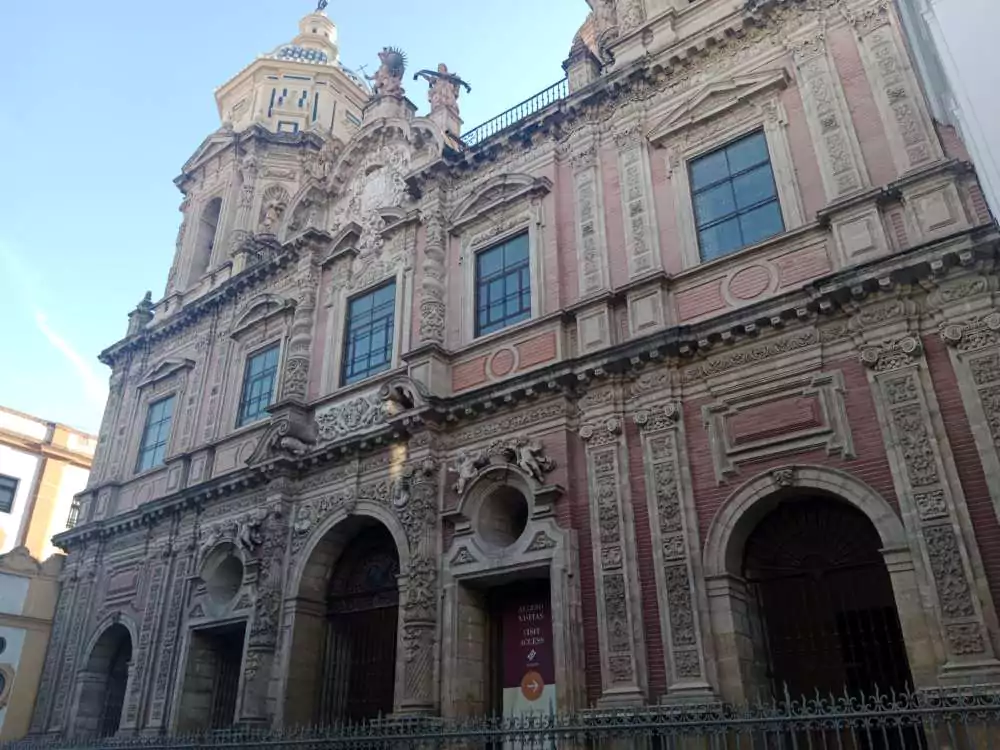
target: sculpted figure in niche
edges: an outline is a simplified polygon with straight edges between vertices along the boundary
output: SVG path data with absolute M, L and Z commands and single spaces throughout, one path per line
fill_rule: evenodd
M 471 86 L 455 74 L 450 73 L 445 63 L 439 63 L 436 72 L 428 70 L 422 70 L 414 75 L 414 79 L 423 78 L 429 82 L 428 98 L 431 105 L 431 111 L 435 112 L 443 109 L 458 114 L 458 99 L 461 87 L 465 87 L 467 92 L 471 92 Z
M 373 88 L 376 96 L 384 96 L 388 95 L 401 97 L 404 93 L 401 83 L 406 64 L 406 57 L 402 51 L 392 47 L 386 47 L 379 53 L 380 65 L 374 76 L 366 76 L 367 80 L 373 81 Z
M 273 234 L 285 210 L 285 204 L 281 201 L 270 201 L 264 207 L 261 222 L 261 229 L 264 234 Z
M 458 478 L 454 486 L 456 493 L 462 495 L 469 483 L 474 479 L 478 472 L 487 462 L 486 457 L 480 452 L 470 452 L 462 451 L 458 457 L 455 470 L 458 474 Z

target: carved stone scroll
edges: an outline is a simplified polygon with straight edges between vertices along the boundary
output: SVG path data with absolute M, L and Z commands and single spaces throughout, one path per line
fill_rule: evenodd
M 950 450 L 942 427 L 936 429 L 930 403 L 934 403 L 933 413 L 938 413 L 932 390 L 924 382 L 925 370 L 921 342 L 912 336 L 861 349 L 861 361 L 868 367 L 903 519 L 914 544 L 919 547 L 919 557 L 927 561 L 932 584 L 937 622 L 950 669 L 996 669 L 996 664 L 983 610 L 992 611 L 992 602 L 981 602 L 982 588 L 976 586 L 973 565 L 979 559 L 971 529 L 963 529 L 959 504 L 964 504 L 961 488 L 949 481 L 950 472 L 946 470 L 945 457 Z
M 607 704 L 636 702 L 642 699 L 644 679 L 644 655 L 638 596 L 634 593 L 635 559 L 631 549 L 634 534 L 626 530 L 627 477 L 622 471 L 621 424 L 617 417 L 609 417 L 603 422 L 581 426 L 580 434 L 587 443 L 586 450 L 591 513 L 591 524 L 601 651 L 603 692 L 601 701 Z

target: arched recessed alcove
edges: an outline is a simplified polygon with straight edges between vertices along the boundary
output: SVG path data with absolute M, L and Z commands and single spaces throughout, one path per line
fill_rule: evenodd
M 289 725 L 327 725 L 344 721 L 358 721 L 392 714 L 395 703 L 396 661 L 399 621 L 399 593 L 400 555 L 395 536 L 377 519 L 355 514 L 330 528 L 316 543 L 304 564 L 294 605 L 295 615 L 285 701 L 285 722 Z
M 78 698 L 73 735 L 79 737 L 112 737 L 119 731 L 127 691 L 133 644 L 129 628 L 117 621 L 106 628 L 93 645 L 78 679 Z
M 199 217 L 196 235 L 192 252 L 187 282 L 188 286 L 196 284 L 207 271 L 211 261 L 218 233 L 222 206 L 222 197 L 214 197 L 206 203 Z
M 735 491 L 719 508 L 706 537 L 704 565 L 719 688 L 724 698 L 737 702 L 763 697 L 825 693 L 864 692 L 933 684 L 936 679 L 935 648 L 921 604 L 921 591 L 908 538 L 897 512 L 868 485 L 846 472 L 815 466 L 800 466 L 759 475 Z

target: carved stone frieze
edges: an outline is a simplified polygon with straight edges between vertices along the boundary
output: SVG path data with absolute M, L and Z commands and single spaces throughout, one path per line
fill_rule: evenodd
M 685 383 L 722 374 L 738 368 L 748 367 L 750 365 L 818 344 L 820 340 L 819 334 L 815 328 L 808 328 L 794 333 L 747 345 L 733 351 L 708 357 L 702 361 L 684 368 L 682 378 Z
M 351 398 L 346 401 L 317 409 L 315 415 L 315 420 L 318 426 L 318 437 L 321 442 L 329 442 L 358 432 L 376 428 L 385 423 L 385 414 L 382 400 L 377 392 L 373 392 Z

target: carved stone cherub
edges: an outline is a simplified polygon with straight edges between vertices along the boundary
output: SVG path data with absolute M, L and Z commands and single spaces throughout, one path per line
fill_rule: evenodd
M 263 534 L 262 527 L 267 512 L 257 511 L 238 519 L 235 523 L 235 540 L 238 546 L 249 554 L 253 554 L 257 547 L 263 543 Z
M 485 464 L 487 459 L 481 452 L 473 452 L 461 451 L 458 457 L 454 471 L 458 472 L 458 478 L 454 485 L 454 488 L 457 494 L 462 495 L 470 482 L 475 478 L 479 471 Z
M 544 472 L 553 469 L 553 462 L 549 459 L 542 456 L 543 447 L 538 441 L 531 441 L 524 438 L 516 438 L 513 447 L 516 465 L 539 482 L 543 481 Z

